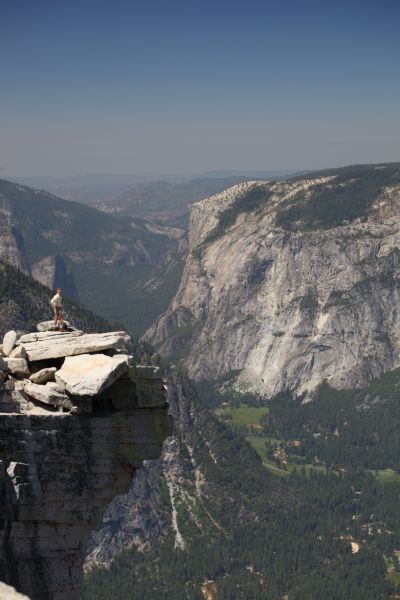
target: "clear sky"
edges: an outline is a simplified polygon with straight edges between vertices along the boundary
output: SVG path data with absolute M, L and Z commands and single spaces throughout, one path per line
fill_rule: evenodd
M 400 0 L 264 0 L 165 1 L 39 0 L 0 0 L 0 175 L 69 175 L 88 172 L 109 173 L 135 173 L 140 172 L 181 173 L 223 169 L 258 170 L 318 168 L 358 162 L 400 161 Z

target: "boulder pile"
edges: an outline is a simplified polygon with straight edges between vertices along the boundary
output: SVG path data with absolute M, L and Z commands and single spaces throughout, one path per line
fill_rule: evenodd
M 146 407 L 166 407 L 166 389 L 158 367 L 137 365 L 129 352 L 132 341 L 125 331 L 90 334 L 68 327 L 67 331 L 51 331 L 51 322 L 38 323 L 37 332 L 18 336 L 16 331 L 7 331 L 0 346 L 0 413 L 27 413 L 68 412 L 72 414 L 90 413 L 94 411 L 127 410 Z

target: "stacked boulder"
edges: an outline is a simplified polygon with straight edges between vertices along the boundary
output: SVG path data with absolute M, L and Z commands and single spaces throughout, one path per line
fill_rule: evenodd
M 158 367 L 135 365 L 133 357 L 129 353 L 131 342 L 129 335 L 124 331 L 88 334 L 70 327 L 65 331 L 51 330 L 51 321 L 38 324 L 38 332 L 18 336 L 16 331 L 7 331 L 0 346 L 0 413 L 25 413 L 42 414 L 46 412 L 68 412 L 72 414 L 82 414 L 94 411 L 124 410 L 147 407 L 164 407 L 166 403 L 166 390 Z

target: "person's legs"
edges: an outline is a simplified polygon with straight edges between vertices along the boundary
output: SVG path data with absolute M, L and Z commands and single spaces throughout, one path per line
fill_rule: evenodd
M 55 320 L 55 326 L 56 328 L 58 324 L 63 322 L 63 317 L 61 312 L 61 308 L 60 307 L 56 307 L 55 309 L 56 313 Z

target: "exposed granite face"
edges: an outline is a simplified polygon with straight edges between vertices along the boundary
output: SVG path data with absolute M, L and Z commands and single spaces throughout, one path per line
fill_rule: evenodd
M 39 361 L 65 357 L 70 356 L 113 349 L 124 349 L 130 342 L 129 336 L 124 332 L 111 332 L 99 334 L 82 334 L 82 332 L 76 331 L 64 333 L 56 331 L 51 333 L 50 331 L 31 334 L 23 335 L 17 343 L 24 345 L 29 361 Z
M 65 296 L 71 300 L 79 302 L 79 297 L 74 278 L 72 273 L 68 271 L 64 260 L 62 256 L 57 255 L 55 256 L 47 256 L 32 264 L 32 275 L 36 280 L 52 289 L 55 289 L 61 287 Z
M 120 412 L 99 416 L 72 416 L 68 414 L 38 415 L 0 415 L 0 492 L 2 511 L 0 519 L 0 578 L 36 600 L 78 599 L 83 575 L 82 569 L 87 537 L 100 521 L 107 506 L 113 497 L 128 490 L 132 477 L 143 461 L 159 458 L 164 439 L 170 432 L 170 421 L 165 408 L 151 408 Z
M 48 403 L 43 395 L 49 386 L 60 387 L 55 382 L 34 383 L 10 371 L 4 358 L 0 366 L 0 579 L 35 600 L 77 600 L 80 596 L 85 548 L 90 531 L 96 528 L 113 496 L 127 492 L 133 476 L 144 461 L 160 458 L 164 439 L 173 432 L 161 373 L 156 368 L 135 366 L 131 358 L 115 347 L 110 350 L 124 366 L 117 381 L 109 377 L 98 393 L 84 397 L 60 388 L 58 393 L 68 401 L 68 405 L 57 403 L 52 396 Z M 82 369 L 87 364 L 89 377 L 94 357 L 112 359 L 101 354 L 89 355 L 81 354 Z M 33 375 L 40 366 L 50 371 L 50 366 L 42 361 L 38 364 L 27 359 L 26 363 Z M 79 344 L 85 336 L 59 334 L 61 338 Z M 64 358 L 57 357 L 58 349 L 50 359 L 61 365 Z M 19 338 L 17 347 L 24 345 Z
M 385 187 L 365 217 L 330 228 L 296 229 L 285 230 L 276 225 L 276 216 L 281 206 L 289 206 L 292 199 L 302 194 L 311 194 L 314 187 L 329 189 L 332 177 L 269 184 L 261 182 L 242 184 L 193 205 L 189 238 L 190 250 L 180 287 L 168 310 L 145 335 L 162 356 L 175 360 L 182 358 L 191 378 L 221 381 L 229 377 L 239 388 L 270 396 L 288 388 L 300 393 L 312 390 L 325 379 L 336 388 L 360 387 L 381 374 L 400 365 L 400 316 L 399 309 L 400 251 L 400 185 Z M 265 186 L 266 192 L 272 192 L 271 198 L 256 210 L 239 213 L 237 219 L 215 236 L 208 237 L 218 222 L 220 214 L 229 207 L 245 192 L 255 186 Z
M 1 223 L 0 228 L 0 258 L 27 274 L 30 274 L 30 268 L 26 253 L 23 236 L 19 228 L 14 225 L 0 197 L 0 219 Z

